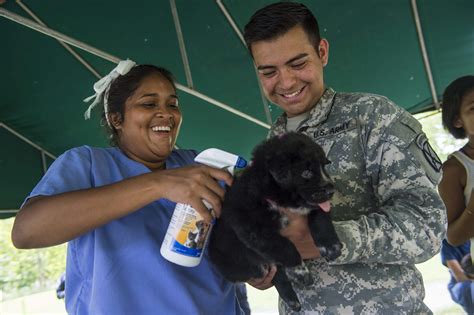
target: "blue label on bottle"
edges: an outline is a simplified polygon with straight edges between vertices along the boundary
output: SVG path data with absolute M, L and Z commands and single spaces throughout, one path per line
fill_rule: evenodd
M 186 256 L 193 257 L 200 257 L 202 252 L 202 249 L 196 248 L 197 249 L 184 246 L 175 240 L 174 240 L 171 246 L 171 250 L 175 252 Z

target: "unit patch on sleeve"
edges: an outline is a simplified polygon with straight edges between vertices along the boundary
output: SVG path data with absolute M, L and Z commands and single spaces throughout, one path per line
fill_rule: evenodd
M 438 156 L 429 143 L 428 140 L 424 134 L 419 134 L 415 140 L 417 145 L 422 151 L 427 161 L 430 165 L 436 172 L 440 172 L 440 171 L 442 167 L 442 163 Z

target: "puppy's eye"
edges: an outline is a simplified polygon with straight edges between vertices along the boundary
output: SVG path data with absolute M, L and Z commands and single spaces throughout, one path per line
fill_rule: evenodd
M 309 179 L 313 177 L 313 175 L 312 171 L 308 170 L 304 170 L 301 175 L 301 177 L 306 178 L 304 179 Z

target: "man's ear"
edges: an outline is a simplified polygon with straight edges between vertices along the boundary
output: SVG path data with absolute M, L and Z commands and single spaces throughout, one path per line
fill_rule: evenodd
M 120 113 L 115 112 L 113 113 L 108 113 L 109 120 L 112 126 L 117 130 L 123 129 L 122 128 L 122 118 Z
M 329 44 L 327 40 L 323 38 L 322 38 L 318 46 L 318 54 L 321 60 L 323 67 L 327 65 L 329 56 Z

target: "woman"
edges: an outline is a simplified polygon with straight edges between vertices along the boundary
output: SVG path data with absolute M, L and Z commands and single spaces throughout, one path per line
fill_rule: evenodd
M 235 286 L 222 278 L 214 269 L 205 255 L 199 266 L 192 268 L 178 266 L 163 259 L 160 254 L 160 248 L 176 202 L 191 204 L 209 223 L 212 217 L 202 201 L 207 199 L 219 216 L 224 191 L 216 180 L 222 180 L 231 185 L 231 175 L 225 171 L 201 165 L 193 165 L 194 150 L 173 150 L 182 120 L 176 90 L 171 74 L 167 70 L 149 65 L 136 65 L 128 60 L 120 63 L 118 67 L 94 86 L 97 93 L 95 103 L 102 101 L 104 105 L 104 116 L 114 146 L 109 148 L 77 147 L 66 152 L 57 159 L 26 200 L 15 220 L 12 235 L 13 244 L 19 248 L 39 248 L 68 242 L 66 277 L 66 309 L 71 314 L 240 314 L 241 310 L 235 297 Z

